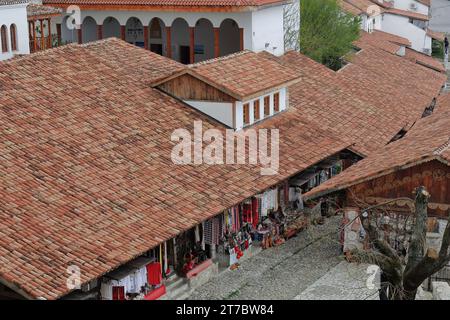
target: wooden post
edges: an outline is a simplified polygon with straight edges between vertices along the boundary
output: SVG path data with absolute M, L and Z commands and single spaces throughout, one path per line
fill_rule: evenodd
M 240 51 L 244 50 L 244 30 L 243 28 L 239 28 L 239 32 L 240 44 Z
M 171 27 L 169 26 L 167 27 L 166 28 L 166 54 L 168 58 L 172 58 L 172 54 L 171 39 Z
M 147 51 L 149 48 L 149 26 L 144 26 L 144 47 Z
M 79 29 L 77 29 L 77 32 L 78 44 L 82 44 L 83 42 L 82 29 L 81 25 Z
M 173 261 L 173 266 L 176 267 L 178 262 L 177 259 L 177 247 L 176 240 L 177 239 L 173 238 L 173 256 L 174 254 Z
M 34 51 L 33 50 L 32 45 L 32 34 L 31 21 L 28 21 L 28 26 L 29 36 L 29 40 L 30 52 Z
M 44 22 L 42 18 L 40 21 L 40 37 L 41 35 L 40 43 L 41 47 L 40 48 L 41 50 L 45 49 L 45 44 L 44 27 Z
M 58 46 L 61 45 L 62 37 L 62 33 L 61 24 L 56 24 L 57 34 Z
M 213 29 L 214 33 L 214 57 L 216 58 L 220 56 L 220 42 L 219 44 L 220 38 L 220 28 L 215 28 Z
M 36 32 L 36 28 L 35 21 L 32 21 L 33 35 L 33 48 L 35 53 L 37 50 L 37 45 Z
M 191 64 L 195 62 L 195 49 L 194 51 L 195 42 L 194 38 L 195 34 L 195 27 L 189 27 L 189 31 L 190 47 L 190 62 Z
M 102 40 L 103 38 L 103 26 L 101 25 L 97 25 L 97 40 Z
M 165 273 L 168 268 L 168 263 L 167 246 L 167 241 L 165 241 L 164 244 L 164 260 L 163 271 L 164 275 Z
M 52 48 L 53 46 L 52 38 L 51 23 L 51 19 L 49 18 L 47 19 L 48 27 L 48 48 Z
M 126 37 L 126 26 L 122 26 L 121 24 L 120 28 L 121 32 L 121 39 L 125 41 Z

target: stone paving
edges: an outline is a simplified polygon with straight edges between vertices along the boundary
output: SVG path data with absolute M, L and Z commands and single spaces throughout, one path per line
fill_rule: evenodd
M 325 225 L 312 226 L 307 230 L 299 233 L 296 237 L 289 240 L 284 244 L 278 247 L 268 249 L 242 262 L 239 269 L 232 271 L 228 270 L 221 273 L 204 285 L 198 288 L 190 295 L 189 299 L 265 299 L 293 299 L 321 278 L 341 262 L 343 258 L 339 251 L 340 247 L 338 239 L 338 229 L 341 219 L 338 215 L 325 220 Z
M 374 275 L 373 269 L 368 271 L 369 264 L 351 264 L 343 261 L 310 286 L 295 298 L 297 300 L 379 300 L 376 278 L 371 276 Z M 373 287 L 369 289 L 367 284 L 368 280 L 370 285 Z

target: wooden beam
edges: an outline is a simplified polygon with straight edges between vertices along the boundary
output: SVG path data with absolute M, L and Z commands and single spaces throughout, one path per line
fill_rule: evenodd
M 41 44 L 41 48 L 40 48 L 41 50 L 45 49 L 45 45 L 44 28 L 44 21 L 42 20 L 40 20 L 40 32 L 41 38 L 40 40 Z
M 149 50 L 149 26 L 144 26 L 144 48 L 147 50 Z
M 32 22 L 33 34 L 33 47 L 35 53 L 37 50 L 37 45 L 36 32 L 36 28 L 35 21 Z
M 244 30 L 243 28 L 239 28 L 239 32 L 240 46 L 240 51 L 244 50 Z
M 121 35 L 121 39 L 125 41 L 126 37 L 126 26 L 122 25 L 120 27 Z
M 61 45 L 62 37 L 62 33 L 61 24 L 56 24 L 57 34 L 58 46 Z
M 213 28 L 214 36 L 214 57 L 216 58 L 220 56 L 220 28 L 215 28 L 217 27 Z
M 47 19 L 48 27 L 48 48 L 52 48 L 53 47 L 52 36 L 51 23 L 51 19 L 49 18 Z
M 77 32 L 78 44 L 82 44 L 83 42 L 82 28 L 81 25 L 79 29 L 77 29 Z
M 172 54 L 171 37 L 171 28 L 172 27 L 168 26 L 166 28 L 166 55 L 168 58 L 172 58 Z
M 102 40 L 103 38 L 103 25 L 97 25 L 97 40 Z
M 195 49 L 194 51 L 195 41 L 194 39 L 195 35 L 195 27 L 189 27 L 189 31 L 190 47 L 190 62 L 191 64 L 195 62 Z

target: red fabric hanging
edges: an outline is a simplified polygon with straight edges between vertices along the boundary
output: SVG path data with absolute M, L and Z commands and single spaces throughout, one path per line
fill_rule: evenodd
M 243 206 L 243 221 L 246 222 L 251 223 L 252 221 L 252 205 L 249 203 L 245 203 Z
M 159 262 L 155 262 L 151 263 L 146 266 L 147 272 L 147 276 L 148 284 L 151 285 L 157 285 L 161 284 L 162 280 L 161 266 Z
M 258 210 L 259 210 L 258 205 L 258 199 L 256 198 L 252 198 L 252 205 L 253 227 L 256 228 L 257 228 L 257 224 L 259 223 Z
M 112 300 L 125 300 L 125 291 L 123 286 L 113 286 L 112 289 Z

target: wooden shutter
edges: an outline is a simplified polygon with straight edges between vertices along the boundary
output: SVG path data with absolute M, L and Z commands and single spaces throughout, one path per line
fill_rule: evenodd
M 244 125 L 249 124 L 250 121 L 249 116 L 249 104 L 247 103 L 243 105 L 243 115 Z
M 5 25 L 4 24 L 1 28 L 1 38 L 2 52 L 8 52 L 7 34 L 7 30 Z
M 280 110 L 280 100 L 279 93 L 275 93 L 274 96 L 274 112 L 279 112 Z
M 255 100 L 254 103 L 254 120 L 256 121 L 260 119 L 260 102 L 259 100 Z
M 17 51 L 17 47 L 16 32 L 16 27 L 14 24 L 10 26 L 10 30 L 11 44 L 12 51 Z
M 266 96 L 265 98 L 264 96 L 264 114 L 265 116 L 269 116 L 270 114 L 270 96 Z

